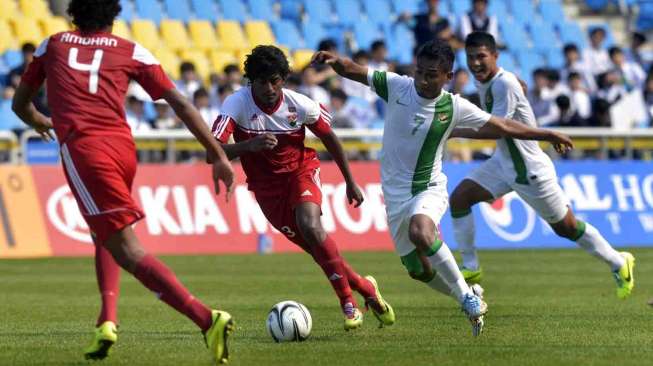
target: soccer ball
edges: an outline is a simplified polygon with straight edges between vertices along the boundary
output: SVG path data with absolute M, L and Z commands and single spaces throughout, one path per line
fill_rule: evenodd
M 312 319 L 308 310 L 304 305 L 294 301 L 283 301 L 273 306 L 268 315 L 266 324 L 268 333 L 277 343 L 281 342 L 296 341 L 304 341 L 309 337 L 312 326 Z

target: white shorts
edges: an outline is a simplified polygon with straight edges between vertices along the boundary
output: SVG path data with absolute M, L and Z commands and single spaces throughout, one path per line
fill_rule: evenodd
M 554 171 L 546 175 L 551 178 L 543 178 L 536 182 L 531 181 L 529 185 L 521 184 L 515 182 L 513 177 L 507 177 L 502 173 L 503 169 L 498 160 L 493 159 L 489 159 L 482 164 L 470 173 L 466 178 L 475 182 L 490 192 L 495 199 L 500 197 L 514 190 L 520 197 L 540 215 L 543 219 L 549 223 L 555 223 L 559 222 L 564 218 L 568 211 L 569 201 L 557 181 L 557 176 Z
M 429 217 L 433 221 L 437 228 L 448 207 L 448 194 L 445 189 L 438 188 L 438 189 L 433 188 L 422 192 L 408 200 L 400 203 L 386 202 L 386 211 L 388 219 L 388 223 L 395 247 L 396 252 L 401 256 L 407 255 L 416 249 L 409 237 L 409 226 L 411 218 L 418 214 L 423 214 Z

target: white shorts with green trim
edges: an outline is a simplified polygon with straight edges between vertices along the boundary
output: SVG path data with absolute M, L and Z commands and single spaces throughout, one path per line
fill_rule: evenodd
M 529 184 L 520 184 L 515 182 L 514 177 L 507 177 L 502 173 L 503 169 L 498 160 L 494 159 L 489 159 L 468 174 L 466 178 L 475 182 L 487 190 L 496 199 L 514 190 L 521 198 L 539 214 L 539 216 L 549 223 L 556 223 L 562 220 L 567 213 L 570 203 L 557 181 L 557 176 L 554 169 L 546 174 L 546 178 L 541 176 L 537 180 L 529 179 Z
M 434 223 L 436 227 L 436 237 L 438 234 L 439 227 L 440 222 L 448 207 L 448 195 L 446 188 L 432 187 L 420 193 L 406 201 L 397 203 L 389 202 L 385 202 L 389 228 L 392 236 L 396 251 L 399 256 L 404 256 L 416 249 L 409 237 L 409 226 L 411 218 L 418 214 L 423 214 L 429 217 Z

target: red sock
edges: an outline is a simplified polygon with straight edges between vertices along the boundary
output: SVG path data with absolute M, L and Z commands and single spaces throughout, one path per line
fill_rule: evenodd
M 356 306 L 357 305 L 352 295 L 351 289 L 349 285 L 347 274 L 343 259 L 340 255 L 335 242 L 328 236 L 321 245 L 312 248 L 312 255 L 314 259 L 322 269 L 329 280 L 333 288 L 340 300 L 341 306 L 349 302 Z
M 375 290 L 371 282 L 364 278 L 354 271 L 348 263 L 343 259 L 343 264 L 348 280 L 350 286 L 353 290 L 357 292 L 365 298 L 375 298 Z
M 204 332 L 212 325 L 212 315 L 211 310 L 200 301 L 194 298 L 190 293 L 179 281 L 175 275 L 166 265 L 150 254 L 146 254 L 137 265 L 133 275 L 149 289 L 154 292 L 161 300 L 189 318 Z
M 97 282 L 100 291 L 102 304 L 100 314 L 97 320 L 96 327 L 107 321 L 111 321 L 117 324 L 117 302 L 119 297 L 120 285 L 120 268 L 113 258 L 109 251 L 101 245 L 95 245 L 95 265 Z

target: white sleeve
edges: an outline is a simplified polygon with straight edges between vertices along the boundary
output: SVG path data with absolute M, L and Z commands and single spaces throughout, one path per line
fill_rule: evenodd
M 304 95 L 297 93 L 296 95 L 296 99 L 300 107 L 300 112 L 301 112 L 299 116 L 300 120 L 303 124 L 308 125 L 315 123 L 319 118 L 321 114 L 321 104 Z
M 405 82 L 410 82 L 410 78 L 396 74 L 392 72 L 375 70 L 368 68 L 368 73 L 367 77 L 369 88 L 385 101 L 388 102 L 390 96 L 397 92 Z
M 493 115 L 505 118 L 512 119 L 515 113 L 518 99 L 517 92 L 514 88 L 517 87 L 506 80 L 500 80 L 492 85 L 488 92 L 492 93 L 493 104 L 491 109 L 489 112 Z
M 219 115 L 229 117 L 237 123 L 242 123 L 241 112 L 242 108 L 241 93 L 236 93 L 230 95 L 226 98 L 221 106 Z
M 457 114 L 454 118 L 456 125 L 455 127 L 464 128 L 470 128 L 476 130 L 480 128 L 491 118 L 490 114 L 482 110 L 472 103 L 456 94 L 454 97 L 455 98 L 454 102 L 457 107 Z

